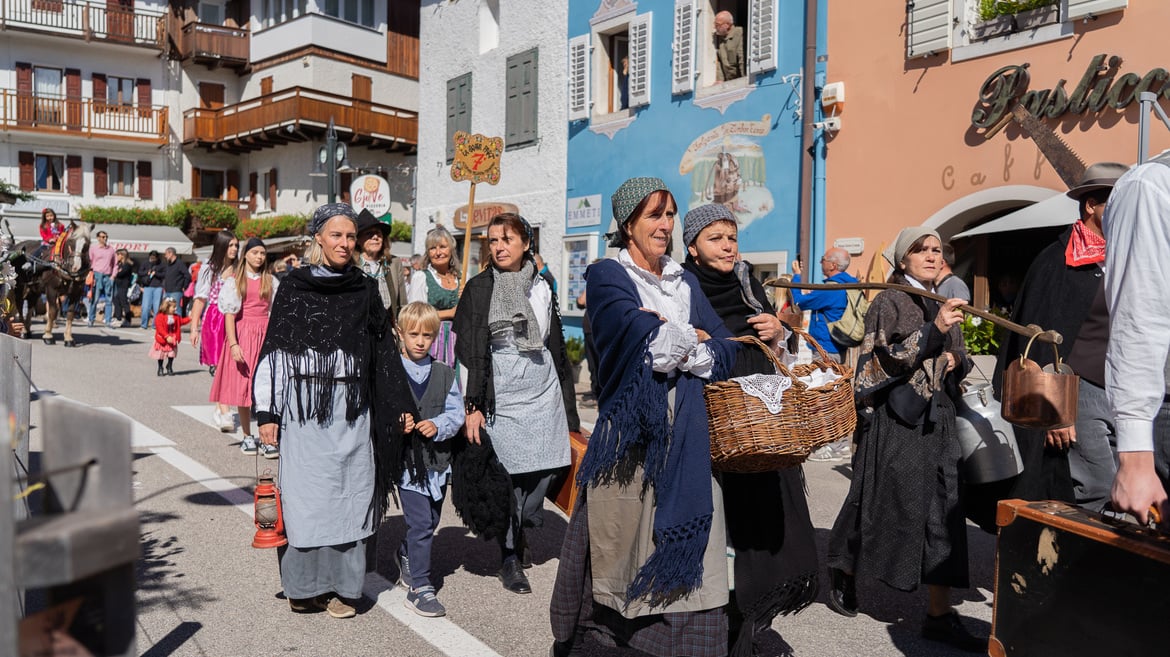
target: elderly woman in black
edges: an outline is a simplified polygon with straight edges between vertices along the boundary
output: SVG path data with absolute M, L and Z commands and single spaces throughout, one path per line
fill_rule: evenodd
M 965 520 L 959 501 L 961 453 L 957 438 L 953 398 L 957 397 L 958 385 L 970 367 L 959 324 L 962 320 L 961 299 L 951 299 L 943 304 L 898 290 L 886 290 L 876 296 L 865 317 L 865 334 L 857 366 L 855 393 L 860 414 L 858 448 L 853 458 L 851 487 L 830 534 L 828 561 L 830 578 L 829 607 L 846 616 L 857 615 L 855 576 L 873 577 L 898 590 L 911 591 L 924 584 L 928 587 L 928 608 L 921 635 L 972 652 L 985 652 L 988 640 L 970 635 L 949 602 L 951 587 L 969 587 Z M 919 226 L 901 230 L 889 259 L 897 268 L 888 281 L 931 291 L 942 262 L 941 240 L 935 231 Z
M 735 587 L 728 606 L 730 655 L 750 655 L 755 628 L 767 627 L 777 614 L 797 612 L 813 602 L 817 592 L 817 562 L 815 536 L 804 492 L 802 469 L 799 465 L 774 472 L 746 474 L 722 473 L 721 479 L 729 545 L 734 551 L 733 567 Z M 694 274 L 711 305 L 732 335 L 756 337 L 786 357 L 783 342 L 789 333 L 781 324 L 760 283 L 750 274 L 750 266 L 739 258 L 736 217 L 724 204 L 710 204 L 691 209 L 684 218 L 683 238 L 688 250 L 683 268 Z M 730 375 L 775 374 L 775 369 L 757 349 L 743 349 Z
M 584 633 L 605 645 L 624 645 L 655 656 L 722 657 L 728 650 L 728 588 L 725 527 L 720 485 L 712 476 L 703 382 L 725 378 L 740 346 L 721 338 L 732 337 L 705 297 L 696 278 L 667 255 L 678 206 L 662 179 L 632 178 L 621 185 L 612 197 L 619 256 L 591 265 L 586 273 L 588 302 L 599 359 L 599 416 L 577 478 L 582 490 L 565 536 L 551 608 L 555 655 L 568 655 Z
M 366 545 L 386 511 L 389 487 L 402 478 L 402 414 L 417 414 L 385 309 L 375 284 L 355 265 L 356 215 L 347 203 L 320 206 L 309 224 L 314 237 L 306 256 L 309 266 L 291 271 L 281 284 L 272 303 L 268 327 L 253 381 L 254 408 L 262 444 L 279 445 L 283 516 L 289 544 L 278 551 L 282 586 L 294 613 L 325 611 L 334 618 L 350 618 L 357 612 L 348 601 L 360 597 L 366 569 Z
M 521 216 L 507 212 L 494 217 L 486 229 L 491 266 L 468 281 L 455 312 L 456 356 L 467 369 L 466 408 L 466 436 L 471 443 L 479 443 L 486 432 L 496 455 L 510 477 L 513 497 L 509 523 L 500 540 L 502 564 L 499 576 L 505 588 L 517 594 L 532 592 L 523 568 L 531 565 L 523 529 L 542 526 L 544 494 L 559 470 L 570 464 L 569 430 L 580 430 L 560 319 L 551 286 L 537 271 L 533 263 L 531 227 Z

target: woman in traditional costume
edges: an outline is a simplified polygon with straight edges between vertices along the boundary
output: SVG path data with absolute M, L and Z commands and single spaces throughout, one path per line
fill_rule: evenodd
M 486 431 L 495 454 L 511 479 L 510 519 L 500 538 L 502 564 L 499 576 L 505 588 L 517 594 L 532 592 L 523 568 L 532 565 L 523 530 L 543 525 L 543 500 L 553 478 L 570 463 L 569 431 L 580 429 L 559 314 L 550 283 L 537 272 L 531 251 L 533 235 L 528 222 L 514 213 L 495 215 L 487 227 L 491 266 L 469 280 L 455 312 L 456 356 L 467 370 L 466 407 L 466 434 L 469 441 L 478 444 Z
M 402 414 L 416 414 L 388 316 L 374 283 L 355 265 L 356 215 L 348 204 L 324 204 L 314 213 L 310 227 L 314 237 L 306 257 L 310 266 L 289 272 L 275 297 L 254 381 L 253 396 L 261 443 L 280 446 L 280 480 L 284 523 L 289 543 L 278 551 L 283 589 L 294 612 L 325 611 L 335 619 L 355 616 L 350 600 L 360 597 L 366 568 L 366 545 L 386 511 L 389 487 L 401 477 Z
M 971 367 L 960 330 L 962 299 L 951 299 L 943 304 L 898 290 L 885 290 L 875 297 L 866 315 L 864 337 L 856 371 L 855 394 L 860 413 L 858 446 L 853 458 L 851 487 L 830 534 L 828 561 L 831 588 L 828 600 L 831 609 L 849 617 L 856 615 L 858 606 L 854 581 L 857 576 L 873 577 L 898 590 L 913 591 L 924 583 L 928 589 L 928 606 L 922 636 L 973 652 L 985 652 L 988 640 L 970 635 L 949 602 L 951 587 L 969 587 L 966 524 L 959 497 L 961 452 L 957 436 L 954 399 L 958 399 L 958 384 Z M 932 292 L 942 261 L 941 241 L 935 231 L 921 227 L 902 229 L 888 258 L 896 266 L 888 281 Z
M 768 627 L 776 615 L 797 612 L 814 602 L 818 589 L 816 540 L 805 495 L 802 468 L 798 465 L 771 472 L 720 474 L 729 545 L 733 551 L 734 589 L 728 606 L 730 655 L 751 656 L 755 629 Z M 693 209 L 685 215 L 683 237 L 688 253 L 683 268 L 694 275 L 715 312 L 734 336 L 754 336 L 787 358 L 784 341 L 790 332 L 782 326 L 759 281 L 752 276 L 749 264 L 738 257 L 736 216 L 723 204 L 708 204 Z M 775 368 L 757 348 L 742 349 L 730 375 L 775 374 Z
M 578 474 L 581 491 L 564 540 L 551 607 L 554 655 L 567 655 L 586 633 L 603 646 L 627 646 L 654 656 L 724 656 L 728 649 L 726 530 L 720 486 L 712 475 L 703 383 L 725 378 L 740 346 L 723 338 L 732 336 L 706 299 L 696 278 L 667 256 L 678 206 L 663 181 L 655 178 L 633 178 L 622 184 L 612 197 L 618 257 L 592 264 L 585 275 L 593 332 L 599 355 L 599 417 Z
M 422 302 L 430 304 L 438 310 L 441 322 L 439 332 L 432 346 L 431 357 L 459 371 L 456 362 L 455 341 L 457 332 L 453 331 L 453 323 L 460 298 L 460 288 L 459 273 L 455 263 L 457 248 L 455 239 L 445 227 L 438 226 L 428 232 L 425 240 L 426 252 L 423 269 L 411 276 L 407 288 L 407 302 Z
M 192 319 L 191 338 L 192 345 L 198 348 L 200 364 L 208 367 L 213 379 L 224 352 L 226 341 L 225 317 L 219 307 L 218 300 L 226 281 L 232 278 L 236 268 L 239 251 L 238 239 L 229 229 L 217 232 L 209 259 L 199 268 L 194 289 L 194 298 L 189 315 Z M 213 415 L 213 420 L 222 432 L 232 432 L 235 427 L 230 405 L 217 402 Z

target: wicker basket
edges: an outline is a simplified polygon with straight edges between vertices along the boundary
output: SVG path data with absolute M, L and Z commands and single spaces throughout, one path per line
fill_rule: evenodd
M 715 471 L 747 473 L 771 471 L 800 464 L 817 448 L 852 434 L 857 422 L 852 385 L 853 372 L 848 366 L 832 361 L 816 341 L 798 328 L 793 331 L 808 342 L 817 352 L 819 359 L 809 364 L 795 365 L 790 369 L 781 364 L 767 346 L 754 337 L 733 338 L 764 351 L 779 373 L 792 378 L 792 386 L 782 393 L 782 410 L 777 414 L 770 413 L 763 401 L 744 393 L 740 385 L 732 380 L 707 384 L 704 391 L 708 414 L 712 464 Z M 817 369 L 831 369 L 840 376 L 830 384 L 812 388 L 797 380 Z

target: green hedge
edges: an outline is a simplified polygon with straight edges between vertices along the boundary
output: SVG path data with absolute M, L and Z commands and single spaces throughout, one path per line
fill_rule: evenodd
M 182 222 L 178 225 L 190 226 L 194 220 L 198 219 L 204 228 L 235 229 L 238 223 L 238 213 L 234 207 L 213 201 L 203 201 L 196 203 L 186 200 L 181 200 L 168 208 L 169 212 Z
M 79 218 L 84 222 L 91 223 L 133 225 L 154 225 L 184 227 L 184 221 L 167 210 L 154 208 L 124 207 L 83 206 L 78 209 Z
M 240 223 L 236 231 L 238 237 L 243 240 L 253 237 L 265 238 L 303 234 L 307 223 L 307 215 L 280 215 L 276 216 L 258 219 L 253 219 Z

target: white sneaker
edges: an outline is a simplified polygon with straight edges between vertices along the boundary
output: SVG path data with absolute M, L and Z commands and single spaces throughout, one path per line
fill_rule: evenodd
M 846 460 L 850 459 L 852 455 L 851 442 L 845 441 L 837 445 L 830 446 L 834 455 L 842 459 Z
M 213 412 L 214 421 L 218 426 L 221 432 L 228 433 L 233 432 L 235 429 L 234 417 L 230 413 L 226 414 L 221 414 L 217 411 Z
M 806 460 L 816 462 L 832 462 L 842 460 L 842 458 L 834 453 L 830 445 L 825 445 L 812 452 Z
M 257 439 L 253 436 L 247 435 L 243 437 L 243 438 L 240 444 L 240 449 L 243 454 L 248 455 L 253 455 L 257 453 L 259 446 Z

